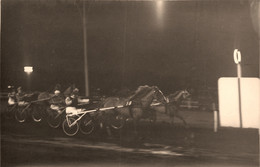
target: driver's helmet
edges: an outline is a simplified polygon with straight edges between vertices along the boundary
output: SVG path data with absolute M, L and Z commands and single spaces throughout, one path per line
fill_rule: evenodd
M 54 93 L 56 96 L 60 94 L 60 91 L 59 90 L 55 90 Z

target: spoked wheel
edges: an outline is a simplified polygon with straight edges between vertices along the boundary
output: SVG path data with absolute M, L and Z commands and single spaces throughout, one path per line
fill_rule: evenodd
M 88 115 L 84 117 L 80 122 L 80 129 L 81 133 L 86 134 L 86 135 L 91 134 L 94 130 L 95 128 L 94 123 L 91 117 L 91 116 Z
M 71 126 L 71 124 L 75 122 L 76 119 L 71 117 L 72 118 L 66 118 L 63 123 L 62 126 L 64 133 L 69 136 L 73 136 L 76 135 L 79 129 L 79 125 L 77 121 L 74 125 Z
M 25 122 L 26 118 L 26 110 L 24 110 L 24 107 L 18 107 L 16 111 L 15 109 L 15 118 L 18 122 L 23 123 L 21 122 Z
M 47 113 L 49 113 L 47 117 L 47 121 L 50 127 L 54 128 L 58 128 L 60 126 L 62 119 L 61 114 L 56 111 L 49 109 L 51 110 Z
M 40 122 L 42 119 L 42 113 L 41 108 L 37 108 L 39 107 L 35 108 L 36 109 L 32 110 L 31 115 L 34 122 Z
M 119 115 L 112 117 L 111 122 L 111 127 L 115 129 L 122 129 L 124 125 L 126 120 L 125 119 L 123 116 Z
M 13 106 L 7 106 L 5 114 L 5 118 L 8 119 L 12 119 L 15 113 L 15 110 L 17 110 L 17 106 L 15 105 L 11 105 Z

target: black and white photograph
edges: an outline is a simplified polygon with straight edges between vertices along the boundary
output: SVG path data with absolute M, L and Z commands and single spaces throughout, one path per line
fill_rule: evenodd
M 5 167 L 258 167 L 260 163 L 260 35 L 260 0 L 0 0 L 1 8 L 1 82 L 0 87 L 1 153 L 0 166 Z

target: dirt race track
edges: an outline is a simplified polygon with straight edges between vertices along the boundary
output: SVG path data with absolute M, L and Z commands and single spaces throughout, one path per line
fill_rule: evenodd
M 231 167 L 242 167 L 259 166 L 259 147 L 258 130 L 254 129 L 246 129 L 220 128 L 217 133 L 213 133 L 213 113 L 203 111 L 182 111 L 182 114 L 191 127 L 186 129 L 177 119 L 174 127 L 169 124 L 169 119 L 162 114 L 158 115 L 158 122 L 152 126 L 146 121 L 142 122 L 139 129 L 139 138 L 133 137 L 133 130 L 131 121 L 120 131 L 112 131 L 114 137 L 109 139 L 104 130 L 98 130 L 93 134 L 88 136 L 79 134 L 70 138 L 64 134 L 61 128 L 55 129 L 49 127 L 45 121 L 38 123 L 30 121 L 23 123 L 19 123 L 14 119 L 5 119 L 4 106 L 1 104 L 1 166 L 85 166 L 116 166 L 120 167 L 129 166 L 163 166 L 186 167 L 190 166 L 197 167 L 214 167 L 218 166 Z

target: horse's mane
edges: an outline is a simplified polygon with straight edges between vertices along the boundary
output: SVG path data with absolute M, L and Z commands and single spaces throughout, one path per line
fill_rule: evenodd
M 138 88 L 130 98 L 130 100 L 137 99 L 139 99 L 143 97 L 154 88 L 147 85 L 143 85 L 145 86 L 139 86 Z

